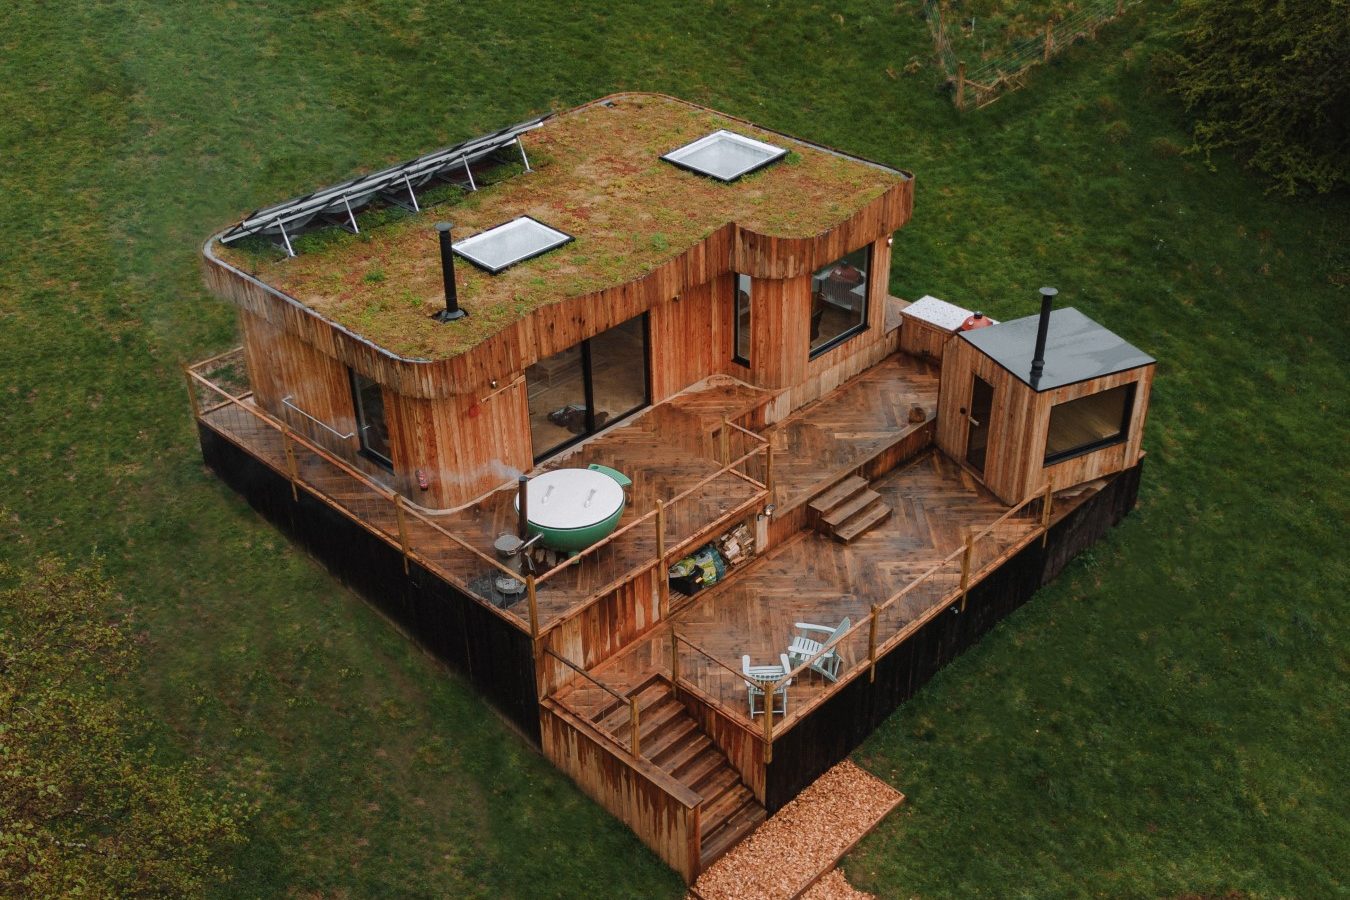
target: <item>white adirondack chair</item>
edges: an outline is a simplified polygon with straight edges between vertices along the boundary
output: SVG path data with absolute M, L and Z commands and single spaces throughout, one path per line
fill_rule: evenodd
M 780 653 L 780 665 L 751 666 L 749 655 L 742 655 L 742 670 L 747 688 L 749 710 L 751 718 L 764 712 L 763 704 L 757 704 L 757 698 L 765 697 L 765 689 L 786 675 L 790 670 L 787 656 Z M 774 691 L 773 702 L 770 706 L 772 713 L 787 716 L 787 689 L 791 683 L 788 679 Z
M 846 616 L 836 628 L 819 625 L 799 622 L 795 626 L 800 633 L 794 635 L 785 656 L 794 667 L 805 663 L 820 654 L 811 664 L 811 669 L 819 673 L 832 682 L 837 681 L 843 662 L 835 645 L 851 625 L 850 619 Z M 808 636 L 812 634 L 824 635 L 824 640 L 818 640 Z

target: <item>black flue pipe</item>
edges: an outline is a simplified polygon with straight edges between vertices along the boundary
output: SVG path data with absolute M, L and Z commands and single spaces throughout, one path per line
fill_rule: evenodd
M 528 539 L 528 509 L 527 488 L 529 480 L 527 475 L 519 475 L 518 480 L 518 537 L 522 542 Z
M 1041 308 L 1037 334 L 1030 374 L 1033 379 L 1039 378 L 1043 371 L 1045 362 L 1044 355 L 1048 333 L 1049 321 L 1054 299 L 1058 292 L 1054 287 L 1042 287 L 1039 291 L 1041 298 Z
M 438 233 L 442 268 L 445 300 L 445 308 L 432 316 L 439 322 L 450 322 L 467 316 L 467 312 L 460 308 L 457 301 L 451 232 L 452 224 L 447 222 L 440 222 L 435 226 Z

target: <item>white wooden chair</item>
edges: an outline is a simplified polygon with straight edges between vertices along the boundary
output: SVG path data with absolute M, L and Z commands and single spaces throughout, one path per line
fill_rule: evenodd
M 742 655 L 742 671 L 746 682 L 749 710 L 752 719 L 765 711 L 762 704 L 757 704 L 757 698 L 765 697 L 765 689 L 787 674 L 791 669 L 786 654 L 780 654 L 780 665 L 751 666 L 749 655 Z M 790 685 L 790 680 L 786 680 L 774 692 L 773 702 L 769 706 L 773 714 L 787 716 L 787 689 Z
M 793 636 L 785 657 L 794 667 L 805 663 L 820 654 L 811 664 L 811 668 L 832 682 L 837 682 L 843 662 L 835 645 L 851 625 L 850 619 L 846 616 L 837 627 L 832 628 L 825 626 L 799 622 L 795 626 L 800 632 Z M 824 635 L 823 641 L 807 636 L 811 634 Z

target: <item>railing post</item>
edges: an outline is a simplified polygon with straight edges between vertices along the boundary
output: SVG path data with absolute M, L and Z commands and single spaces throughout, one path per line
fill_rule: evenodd
M 965 61 L 959 61 L 957 71 L 957 82 L 955 103 L 958 109 L 963 111 L 965 107 L 966 65 Z
M 526 581 L 530 627 L 531 638 L 537 643 L 539 635 L 536 584 L 535 574 L 531 573 L 526 576 Z
M 673 627 L 671 628 L 671 660 L 670 667 L 672 684 L 678 686 L 679 677 L 680 677 L 679 669 L 678 636 Z
M 875 679 L 878 615 L 878 608 L 876 604 L 871 605 L 871 611 L 869 631 L 869 647 L 868 651 L 869 661 L 869 683 L 874 683 Z
M 778 683 L 776 681 L 771 684 L 762 685 L 765 692 L 764 724 L 765 758 L 766 763 L 772 762 L 773 721 L 774 699 Z
M 629 700 L 630 706 L 631 752 L 635 758 L 640 757 L 640 732 L 639 711 L 638 702 L 636 697 L 630 696 Z
M 194 423 L 200 419 L 200 407 L 199 400 L 196 393 L 193 376 L 189 366 L 186 364 L 182 364 L 182 368 L 186 382 L 191 410 L 193 415 Z
M 409 565 L 410 543 L 407 530 L 406 515 L 402 495 L 394 494 L 394 502 L 398 532 L 403 558 L 403 569 L 406 576 L 409 572 Z
M 283 442 L 283 448 L 292 488 L 293 500 L 298 502 L 298 467 L 293 442 L 289 427 L 281 422 L 281 430 Z
M 658 563 L 656 575 L 658 579 L 658 598 L 659 616 L 662 620 L 666 619 L 669 613 L 669 578 L 666 564 L 665 519 L 665 504 L 659 498 L 656 502 L 655 518 L 656 522 L 656 540 Z
M 1042 501 L 1041 519 L 1042 539 L 1042 548 L 1044 549 L 1048 543 L 1048 528 L 1050 520 L 1053 498 L 1053 482 L 1051 481 L 1045 485 L 1045 495 Z
M 961 592 L 960 611 L 964 612 L 966 608 L 971 564 L 973 549 L 973 541 L 971 532 L 967 530 L 964 551 L 962 558 L 961 581 Z
M 721 462 L 722 466 L 726 466 L 730 463 L 732 458 L 730 454 L 730 427 L 728 418 L 723 417 L 720 435 L 720 444 Z
M 765 482 L 768 504 L 774 504 L 774 468 L 773 464 L 774 454 L 773 445 L 770 439 L 765 446 L 766 471 Z

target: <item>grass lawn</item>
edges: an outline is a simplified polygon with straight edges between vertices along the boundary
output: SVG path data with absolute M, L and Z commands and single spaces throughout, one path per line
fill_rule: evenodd
M 280 4 L 114 1 L 95 4 L 7 4 L 0 20 L 0 508 L 0 553 L 21 561 L 41 552 L 105 556 L 148 645 L 136 696 L 163 725 L 164 754 L 203 756 L 218 782 L 243 787 L 258 809 L 224 895 L 679 896 L 679 879 L 501 723 L 464 683 L 425 658 L 202 470 L 177 365 L 234 343 L 233 311 L 202 290 L 196 259 L 205 236 L 254 207 L 544 111 L 622 89 L 665 90 L 787 132 L 905 167 L 918 175 L 914 222 L 897 237 L 891 289 L 903 297 L 931 293 L 1005 317 L 1033 312 L 1041 283 L 1159 358 L 1141 506 L 1119 530 L 894 715 L 855 756 L 911 798 L 846 863 L 854 883 L 884 895 L 1165 895 L 1235 891 L 1263 896 L 1343 895 L 1350 806 L 1338 785 L 1348 767 L 1346 426 L 1350 204 L 1277 200 L 1224 160 L 1215 173 L 1177 152 L 1187 143 L 1176 106 L 1151 80 L 1149 55 L 1165 41 L 1148 18 L 1117 26 L 1038 71 L 1030 87 L 963 117 L 936 88 L 936 67 L 899 75 L 907 59 L 931 60 L 931 40 L 916 3 L 519 4 L 330 0 Z

